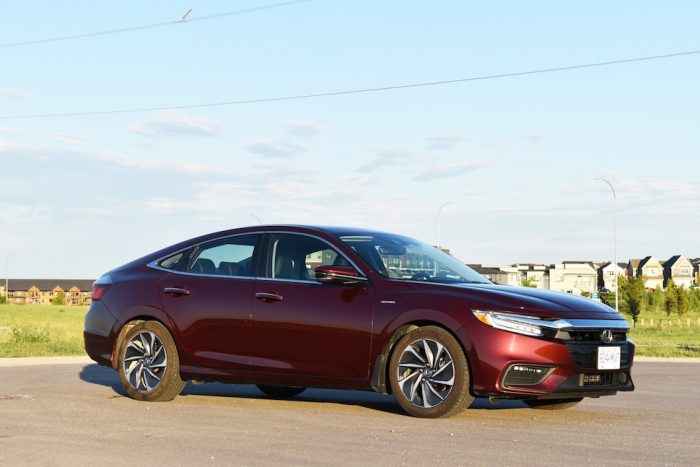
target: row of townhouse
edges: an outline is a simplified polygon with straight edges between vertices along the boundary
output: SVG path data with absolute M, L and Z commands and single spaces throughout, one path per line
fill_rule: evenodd
M 0 279 L 0 295 L 6 297 L 7 301 L 12 304 L 47 304 L 51 303 L 53 299 L 64 293 L 64 304 L 71 305 L 81 305 L 90 304 L 91 300 L 92 288 L 93 280 L 29 279 Z
M 632 259 L 625 263 L 581 261 L 564 261 L 553 265 L 535 264 L 515 264 L 497 267 L 486 267 L 476 264 L 468 265 L 495 283 L 503 285 L 519 286 L 527 282 L 533 287 L 576 294 L 592 294 L 601 290 L 615 291 L 615 273 L 620 277 L 642 276 L 648 289 L 659 287 L 665 288 L 670 279 L 678 286 L 690 287 L 700 284 L 700 258 L 690 259 L 677 254 L 666 261 L 659 261 L 651 255 L 642 259 Z

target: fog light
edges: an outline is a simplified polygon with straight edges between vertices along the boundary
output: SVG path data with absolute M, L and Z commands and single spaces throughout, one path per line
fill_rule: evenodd
M 554 367 L 538 365 L 514 364 L 507 369 L 503 378 L 503 386 L 512 386 L 535 385 L 540 384 L 554 369 Z

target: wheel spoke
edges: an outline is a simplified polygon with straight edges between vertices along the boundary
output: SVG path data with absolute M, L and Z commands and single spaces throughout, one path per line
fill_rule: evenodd
M 429 345 L 428 340 L 422 340 L 423 347 L 427 360 L 428 365 L 433 368 L 434 356 L 432 350 L 431 350 Z
M 151 351 L 150 346 L 147 342 L 145 337 L 145 333 L 143 333 L 139 335 L 139 336 L 141 343 L 143 346 L 143 351 L 145 355 L 150 355 Z
M 447 380 L 440 380 L 433 378 L 433 382 L 439 384 L 447 386 L 452 386 L 454 383 L 454 375 Z
M 417 390 L 423 378 L 421 374 L 420 373 L 418 377 L 412 385 L 410 391 L 410 396 L 409 401 L 413 402 L 417 392 Z
M 425 365 L 427 362 L 425 358 L 418 353 L 416 351 L 413 347 L 412 345 L 409 345 L 406 350 L 407 351 L 409 352 Z M 404 354 L 405 356 L 405 351 Z
M 438 370 L 433 373 L 433 377 L 437 376 L 439 374 L 447 368 L 451 367 L 452 365 L 452 361 L 450 360 L 451 361 L 446 361 Z
M 399 363 L 399 367 L 414 368 L 424 368 L 425 366 L 424 364 L 408 363 Z
M 146 370 L 149 375 L 158 381 L 161 381 L 162 377 L 160 377 L 153 372 L 150 368 L 147 368 Z
M 435 342 L 437 347 L 431 367 L 434 370 L 439 363 L 441 355 L 444 349 L 444 346 L 438 342 Z
M 439 401 L 444 401 L 444 397 L 435 389 L 430 381 L 426 381 L 426 385 L 428 388 L 430 392 L 431 392 L 441 400 Z

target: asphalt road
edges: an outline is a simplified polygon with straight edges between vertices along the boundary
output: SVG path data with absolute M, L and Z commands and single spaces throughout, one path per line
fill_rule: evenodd
M 480 465 L 700 465 L 700 363 L 636 363 L 633 374 L 637 391 L 599 399 L 587 399 L 572 410 L 540 412 L 513 401 L 494 406 L 480 399 L 469 410 L 454 418 L 438 420 L 413 419 L 400 413 L 392 397 L 353 391 L 309 390 L 292 401 L 272 400 L 261 395 L 254 387 L 217 384 L 188 385 L 181 396 L 168 403 L 143 403 L 124 397 L 115 371 L 95 365 L 76 364 L 0 367 L 0 466 L 27 465 L 252 465 L 301 464 L 420 465 L 443 464 Z

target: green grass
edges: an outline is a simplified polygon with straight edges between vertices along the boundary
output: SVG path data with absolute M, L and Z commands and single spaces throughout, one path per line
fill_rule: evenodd
M 658 312 L 649 312 L 645 311 L 639 315 L 637 325 L 633 327 L 630 333 L 630 337 L 636 344 L 636 355 L 666 357 L 700 357 L 700 325 L 698 321 L 700 313 L 692 312 L 683 316 L 680 323 L 677 315 L 672 315 L 670 325 L 666 313 Z M 630 315 L 625 315 L 628 321 L 632 323 Z
M 84 355 L 83 339 L 82 334 L 84 314 L 88 311 L 86 306 L 26 305 L 0 305 L 0 357 L 57 356 Z M 642 356 L 675 357 L 700 357 L 700 312 L 691 312 L 684 316 L 680 326 L 676 315 L 672 316 L 672 325 L 668 325 L 666 313 L 646 311 L 639 316 L 638 325 L 632 328 L 629 336 L 637 345 L 636 354 Z M 631 317 L 624 315 L 631 324 Z M 659 326 L 659 320 L 663 320 L 663 325 Z M 686 324 L 690 318 L 690 327 Z M 643 318 L 645 326 L 641 325 Z
M 0 305 L 0 357 L 64 356 L 85 355 L 82 333 L 84 317 L 87 311 L 87 306 L 47 305 L 7 305 Z

